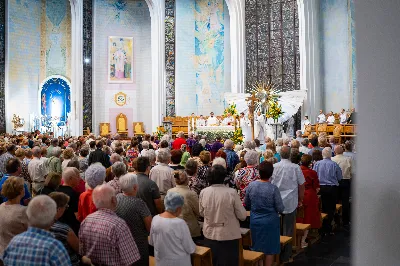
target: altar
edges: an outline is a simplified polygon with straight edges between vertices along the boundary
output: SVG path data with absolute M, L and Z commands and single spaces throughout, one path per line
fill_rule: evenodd
M 223 139 L 231 139 L 234 135 L 235 131 L 235 127 L 233 126 L 198 126 L 195 131 L 195 134 L 200 136 L 204 136 L 209 140 L 213 141 L 217 138 L 215 137 L 220 137 Z

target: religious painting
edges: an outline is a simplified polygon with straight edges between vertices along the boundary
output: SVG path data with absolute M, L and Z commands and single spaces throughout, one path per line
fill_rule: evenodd
M 69 115 L 71 111 L 71 99 L 70 84 L 68 80 L 64 77 L 58 75 L 54 75 L 47 78 L 42 83 L 40 92 L 41 96 L 41 115 L 49 119 L 49 120 L 56 121 L 58 126 L 64 125 L 67 121 Z
M 133 37 L 123 37 L 109 36 L 109 52 L 108 69 L 109 67 L 108 79 L 109 83 L 133 83 Z

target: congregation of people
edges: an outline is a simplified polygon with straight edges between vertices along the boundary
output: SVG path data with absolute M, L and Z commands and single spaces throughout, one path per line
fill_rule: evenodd
M 191 255 L 195 251 L 197 245 L 211 248 L 213 265 L 239 265 L 239 242 L 242 236 L 239 228 L 248 223 L 252 237 L 251 250 L 265 253 L 264 266 L 273 265 L 274 255 L 279 254 L 282 262 L 288 262 L 292 255 L 292 244 L 285 245 L 281 251 L 280 236 L 293 236 L 295 222 L 309 224 L 323 236 L 334 235 L 333 223 L 336 204 L 340 202 L 343 207 L 343 226 L 350 226 L 351 179 L 355 176 L 356 155 L 352 141 L 340 145 L 333 136 L 312 134 L 304 139 L 301 131 L 296 131 L 296 138 L 271 140 L 268 136 L 263 140 L 246 141 L 241 145 L 235 145 L 231 139 L 223 140 L 219 137 L 212 141 L 190 133 L 186 139 L 183 132 L 179 132 L 174 140 L 167 135 L 160 138 L 149 135 L 133 137 L 130 141 L 122 140 L 119 135 L 99 137 L 93 135 L 67 138 L 57 138 L 38 132 L 17 136 L 0 136 L 0 188 L 1 192 L 0 219 L 0 254 L 3 265 L 149 265 L 149 256 L 155 256 L 156 266 L 191 265 Z M 301 239 L 301 247 L 306 248 L 309 237 L 307 231 Z M 320 203 L 328 218 L 321 222 Z

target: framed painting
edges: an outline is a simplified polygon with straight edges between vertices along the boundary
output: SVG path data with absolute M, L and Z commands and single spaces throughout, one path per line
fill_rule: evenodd
M 108 53 L 108 83 L 133 83 L 133 37 L 126 37 L 110 36 L 109 38 L 108 45 L 109 49 Z

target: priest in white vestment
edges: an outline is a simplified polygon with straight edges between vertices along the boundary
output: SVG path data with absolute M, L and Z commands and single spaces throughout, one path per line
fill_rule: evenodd
M 255 133 L 255 138 L 259 140 L 261 144 L 264 144 L 265 142 L 265 128 L 266 120 L 264 115 L 259 111 L 258 111 L 256 116 L 255 117 L 255 123 L 254 127 Z
M 347 118 L 348 118 L 346 113 L 344 108 L 343 110 L 342 108 L 340 115 L 340 124 L 342 124 L 342 125 L 347 123 Z
M 243 112 L 240 115 L 240 127 L 241 127 L 244 138 L 244 140 L 251 140 L 252 137 L 251 130 L 250 120 L 246 117 L 245 116 Z
M 190 118 L 188 120 L 188 132 L 194 133 L 195 130 L 194 130 L 196 126 L 196 117 L 194 113 L 192 113 Z
M 229 113 L 228 112 L 227 117 L 224 118 L 222 122 L 222 125 L 226 126 L 231 125 L 235 124 L 234 123 L 234 120 L 231 114 Z
M 333 123 L 334 125 L 335 119 L 335 118 L 332 112 L 329 112 L 327 120 L 327 123 L 332 125 Z
M 201 116 L 196 120 L 196 126 L 198 127 L 205 126 L 206 124 L 206 120 L 205 120 L 203 115 L 199 115 Z
M 302 120 L 302 125 L 301 129 L 303 134 L 305 132 L 305 128 L 306 126 L 311 124 L 310 120 L 309 120 L 308 116 L 305 116 L 303 122 Z
M 218 126 L 219 124 L 219 122 L 217 118 L 215 117 L 213 111 L 212 113 L 211 111 L 210 116 L 207 120 L 207 126 Z
M 326 117 L 322 110 L 320 110 L 320 113 L 317 118 L 317 123 L 325 123 L 326 121 Z

